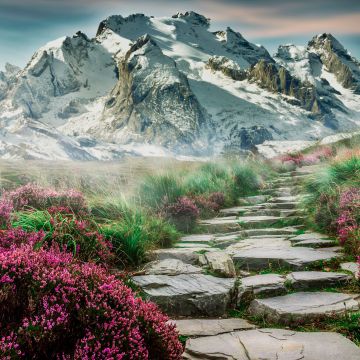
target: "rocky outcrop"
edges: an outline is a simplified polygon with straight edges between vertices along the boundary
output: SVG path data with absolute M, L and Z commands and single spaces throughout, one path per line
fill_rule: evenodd
M 206 126 L 206 117 L 197 99 L 191 90 L 186 76 L 179 71 L 174 60 L 164 55 L 154 40 L 150 36 L 146 35 L 137 40 L 119 64 L 119 79 L 118 83 L 112 92 L 105 108 L 104 117 L 112 117 L 111 130 L 115 131 L 126 128 L 130 135 L 129 140 L 140 140 L 148 142 L 154 142 L 162 146 L 181 149 L 191 148 L 200 137 L 202 128 Z
M 219 71 L 223 73 L 224 75 L 229 77 L 237 81 L 245 80 L 247 78 L 247 74 L 246 71 L 242 70 L 238 64 L 234 61 L 226 57 L 222 56 L 213 56 L 209 58 L 206 67 L 214 71 Z
M 207 29 L 210 25 L 210 19 L 204 16 L 193 11 L 188 11 L 184 13 L 176 13 L 178 14 L 172 16 L 172 18 L 177 19 L 182 19 L 191 24 L 192 25 L 199 26 L 203 26 Z
M 322 62 L 327 68 L 328 71 L 334 74 L 336 78 L 345 88 L 352 89 L 356 94 L 360 94 L 360 63 L 347 52 L 345 48 L 341 45 L 337 39 L 330 34 L 324 33 L 314 37 L 308 44 L 308 50 L 317 54 L 320 58 Z
M 214 33 L 219 40 L 223 45 L 227 53 L 238 56 L 245 60 L 248 64 L 240 64 L 251 66 L 255 64 L 259 61 L 263 59 L 269 62 L 274 62 L 274 61 L 266 49 L 262 46 L 258 46 L 247 41 L 240 33 L 236 32 L 229 27 L 224 31 L 218 31 Z

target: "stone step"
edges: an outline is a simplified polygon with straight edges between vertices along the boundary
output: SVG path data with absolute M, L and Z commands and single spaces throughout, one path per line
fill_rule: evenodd
M 282 220 L 286 219 L 286 218 L 278 216 L 262 215 L 264 216 L 258 215 L 260 216 L 242 216 L 237 218 L 238 223 L 240 224 L 241 228 L 253 228 L 266 226 L 273 225 L 281 221 Z
M 258 195 L 254 196 L 242 197 L 238 199 L 239 203 L 239 204 L 254 205 L 266 202 L 269 198 L 269 196 L 265 195 Z
M 295 247 L 303 247 L 320 248 L 337 246 L 337 244 L 336 242 L 331 240 L 313 239 L 314 240 L 308 239 L 310 240 L 304 240 L 295 242 L 293 245 Z
M 174 276 L 160 275 L 152 275 L 134 276 L 132 280 L 142 291 L 150 301 L 155 302 L 164 312 L 170 316 L 178 317 L 185 316 L 197 316 L 220 317 L 226 314 L 231 302 L 235 284 L 235 279 L 220 278 L 208 275 L 198 274 L 183 274 Z
M 347 285 L 352 279 L 351 276 L 343 273 L 335 272 L 308 271 L 307 271 L 302 271 L 298 272 L 293 272 L 287 275 L 286 278 L 287 282 L 292 289 L 297 291 L 301 290 L 302 291 L 306 290 L 321 289 L 343 286 Z
M 236 216 L 229 216 L 225 217 L 220 217 L 211 219 L 203 220 L 199 222 L 200 227 L 205 228 L 203 229 L 207 232 L 230 232 L 238 230 L 242 229 L 240 228 L 239 222 Z
M 283 196 L 279 197 L 274 197 L 268 200 L 270 201 L 267 202 L 272 203 L 300 203 L 300 201 L 301 197 L 297 196 Z
M 194 235 L 190 235 L 182 237 L 181 237 L 179 241 L 183 243 L 192 243 L 203 244 L 207 244 L 215 239 L 215 235 L 211 234 L 192 234 Z
M 263 234 L 264 236 L 271 235 L 280 235 L 289 236 L 293 235 L 298 231 L 298 227 L 284 227 L 282 228 L 265 228 L 249 229 L 242 231 L 243 236 L 246 237 L 262 236 Z
M 258 211 L 266 208 L 266 204 L 262 204 L 260 205 L 241 206 L 231 207 L 233 208 L 221 209 L 219 212 L 225 216 L 236 216 L 242 213 L 249 211 Z
M 251 324 L 246 320 L 238 318 L 228 318 L 224 319 L 188 319 L 170 320 L 169 322 L 176 325 L 179 334 L 184 336 L 191 337 L 208 336 L 212 336 L 234 331 L 254 329 L 255 325 Z
M 256 297 L 271 297 L 286 294 L 287 292 L 285 285 L 286 277 L 276 274 L 264 274 L 262 275 L 257 275 L 246 277 L 240 279 L 238 289 L 237 306 L 241 307 L 248 304 Z
M 243 307 L 250 303 L 254 298 L 267 298 L 286 294 L 289 291 L 296 291 L 319 290 L 348 285 L 352 278 L 351 276 L 343 273 L 312 271 L 300 271 L 290 273 L 287 275 L 282 275 L 271 273 L 244 277 L 239 280 L 237 302 L 237 306 Z
M 183 358 L 189 360 L 271 360 L 360 360 L 360 348 L 340 334 L 328 332 L 296 332 L 291 330 L 273 329 L 266 328 L 264 329 L 258 329 L 242 331 L 236 331 L 223 334 L 187 339 L 185 351 Z
M 146 264 L 143 270 L 145 275 L 167 275 L 172 276 L 184 274 L 200 274 L 204 270 L 200 267 L 185 263 L 180 260 L 176 259 L 165 259 L 163 260 L 159 260 L 150 262 Z
M 199 259 L 199 255 L 206 250 L 200 243 L 198 248 L 176 248 L 162 249 L 156 250 L 151 253 L 151 258 L 158 260 L 175 259 L 180 260 L 185 263 L 194 265 L 198 264 Z
M 307 231 L 302 234 L 300 234 L 292 238 L 291 241 L 294 242 L 302 241 L 307 240 L 328 240 L 328 236 L 315 232 L 314 232 Z
M 295 209 L 298 207 L 299 203 L 297 202 L 271 202 L 273 203 L 268 203 L 266 207 L 269 209 Z
M 245 249 L 236 249 L 233 245 L 227 248 L 226 250 L 232 257 L 236 267 L 243 270 L 252 270 L 257 271 L 272 268 L 285 268 L 297 270 L 301 270 L 320 261 L 328 261 L 341 256 L 337 248 L 327 248 L 315 249 L 304 247 L 287 247 L 285 243 L 281 244 L 277 239 L 278 243 L 273 246 L 269 245 L 265 246 L 264 242 L 260 242 L 257 244 L 249 244 L 249 247 Z
M 321 292 L 300 292 L 271 298 L 261 299 L 256 299 L 251 302 L 248 312 L 253 316 L 259 317 L 271 323 L 277 324 L 294 325 L 306 323 L 330 317 L 342 315 L 346 313 L 359 310 L 359 296 L 347 294 L 331 292 Z

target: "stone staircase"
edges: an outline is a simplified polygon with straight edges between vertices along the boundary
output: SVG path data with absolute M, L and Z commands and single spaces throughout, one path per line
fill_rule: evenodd
M 142 275 L 133 277 L 133 281 L 149 299 L 157 303 L 175 322 L 181 335 L 187 338 L 183 359 L 239 359 L 244 360 L 267 359 L 298 360 L 342 359 L 351 360 L 360 359 L 360 348 L 340 334 L 328 332 L 295 332 L 289 328 L 360 310 L 360 295 L 327 290 L 347 286 L 353 279 L 351 272 L 335 271 L 316 271 L 321 265 L 335 260 L 340 262 L 343 255 L 335 242 L 324 235 L 306 230 L 302 224 L 301 199 L 303 197 L 301 183 L 313 173 L 313 167 L 305 167 L 293 172 L 282 174 L 270 184 L 261 195 L 239 199 L 240 206 L 221 210 L 219 217 L 202 221 L 200 227 L 202 233 L 183 237 L 175 248 L 154 251 L 156 259 L 146 265 Z M 261 319 L 252 323 L 248 320 L 228 317 L 231 309 L 240 309 L 248 319 Z M 353 264 L 345 263 L 342 268 L 351 271 Z M 258 327 L 261 322 L 268 328 Z M 287 327 L 283 331 L 279 326 Z

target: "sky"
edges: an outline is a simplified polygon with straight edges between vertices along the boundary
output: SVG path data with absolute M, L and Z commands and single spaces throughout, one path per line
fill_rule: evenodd
M 241 33 L 246 39 L 255 43 L 263 45 L 273 54 L 278 45 L 293 43 L 299 45 L 305 45 L 316 33 L 331 32 L 350 52 L 354 56 L 360 59 L 360 0 L 302 0 L 298 1 L 274 0 L 185 0 L 178 1 L 170 0 L 0 0 L 0 71 L 7 62 L 23 67 L 30 59 L 32 55 L 39 47 L 52 40 L 65 35 L 71 36 L 79 30 L 85 32 L 89 37 L 93 37 L 101 20 L 112 14 L 119 14 L 124 16 L 134 13 L 142 13 L 155 16 L 170 16 L 179 12 L 190 10 L 198 12 L 211 19 L 211 30 L 217 30 L 224 29 L 228 26 Z

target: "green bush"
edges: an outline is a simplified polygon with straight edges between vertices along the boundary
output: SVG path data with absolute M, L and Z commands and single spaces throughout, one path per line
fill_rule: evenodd
M 154 209 L 160 209 L 164 204 L 175 203 L 177 199 L 184 195 L 184 190 L 182 186 L 181 181 L 178 177 L 170 175 L 152 175 L 145 178 L 143 182 L 140 186 L 139 193 L 139 198 L 141 203 L 147 207 Z
M 232 167 L 233 181 L 232 193 L 235 198 L 238 198 L 239 196 L 243 196 L 255 194 L 261 186 L 261 178 L 256 170 L 251 165 L 244 163 L 246 164 L 237 164 Z
M 179 237 L 179 235 L 175 228 L 168 223 L 163 218 L 150 216 L 138 211 L 129 211 L 124 214 L 122 219 L 116 222 L 113 222 L 102 225 L 100 231 L 112 245 L 112 250 L 116 256 L 117 260 L 124 265 L 136 266 L 144 262 L 149 251 L 161 247 L 171 247 Z

